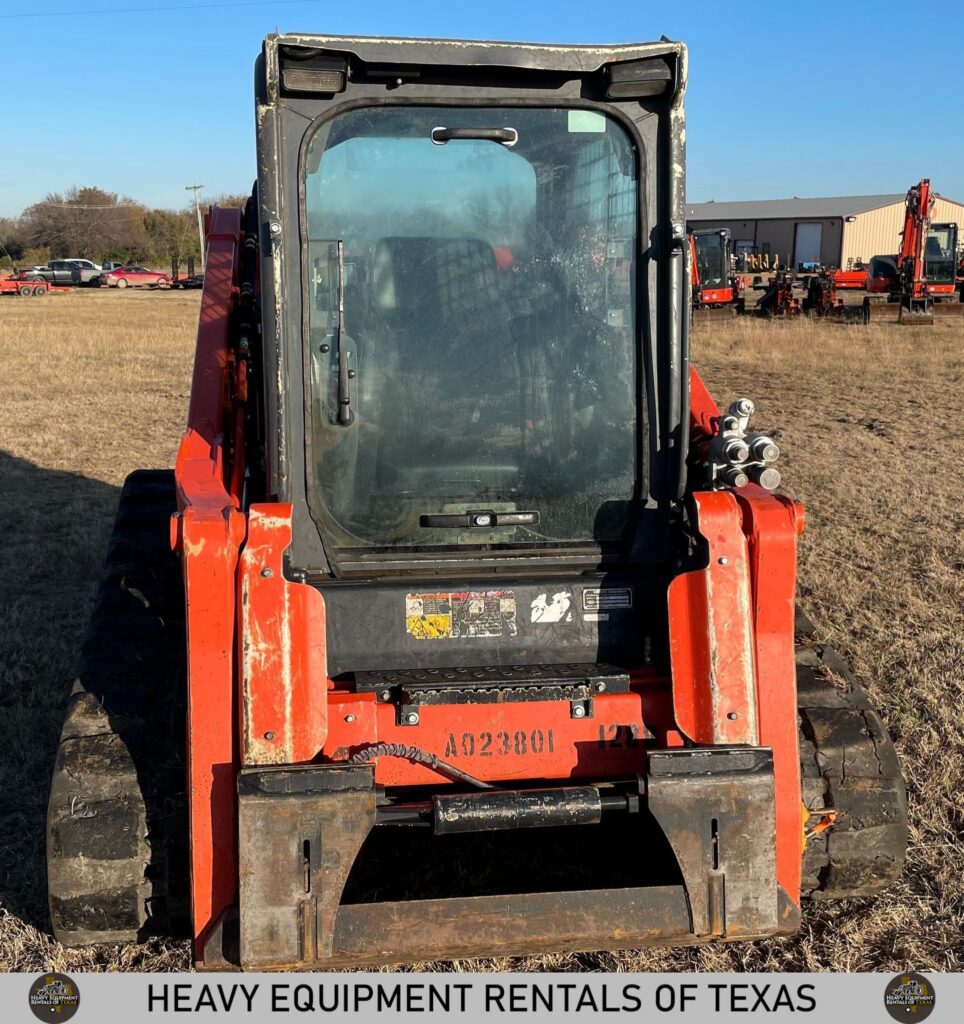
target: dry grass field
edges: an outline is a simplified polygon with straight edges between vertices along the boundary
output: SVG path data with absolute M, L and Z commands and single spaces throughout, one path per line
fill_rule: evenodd
M 699 950 L 546 957 L 456 965 L 493 970 L 942 970 L 964 968 L 964 526 L 961 513 L 964 458 L 964 323 L 945 322 L 922 328 L 766 323 L 749 319 L 698 328 L 695 356 L 712 390 L 722 402 L 746 393 L 757 401 L 759 426 L 773 428 L 782 449 L 786 490 L 806 503 L 809 525 L 801 549 L 800 588 L 803 602 L 828 639 L 850 658 L 897 741 L 911 797 L 911 849 L 903 880 L 883 897 L 809 909 L 800 935 L 789 939 Z M 0 970 L 165 970 L 190 966 L 184 943 L 103 950 L 65 950 L 49 938 L 44 888 L 43 832 L 48 779 L 64 707 L 95 588 L 120 484 L 133 467 L 170 466 L 185 415 L 197 304 L 197 295 L 115 293 L 104 290 L 36 300 L 0 298 L 0 794 Z

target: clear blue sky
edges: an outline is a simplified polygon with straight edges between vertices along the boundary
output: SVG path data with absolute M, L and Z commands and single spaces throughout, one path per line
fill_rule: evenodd
M 252 69 L 263 35 L 274 30 L 357 34 L 418 35 L 561 42 L 649 41 L 665 34 L 689 44 L 688 139 L 688 197 L 691 201 L 900 192 L 924 175 L 947 196 L 964 201 L 964 16 L 959 0 L 943 2 L 762 2 L 756 5 L 690 0 L 582 0 L 445 0 L 292 0 L 288 2 L 207 0 L 0 0 L 2 54 L 0 145 L 0 215 L 12 215 L 49 192 L 75 185 L 97 185 L 155 205 L 177 207 L 190 198 L 183 186 L 198 182 L 210 193 L 247 191 L 255 175 Z

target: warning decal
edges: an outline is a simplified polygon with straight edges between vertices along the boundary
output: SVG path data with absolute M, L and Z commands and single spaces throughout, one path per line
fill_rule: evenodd
M 406 595 L 406 632 L 416 639 L 457 639 L 461 638 L 515 636 L 517 631 L 515 593 L 511 591 L 487 591 L 481 592 L 419 593 Z
M 431 593 L 427 594 L 407 594 L 406 599 L 406 627 L 409 634 L 418 639 L 433 639 L 448 638 L 452 636 L 452 619 L 450 595 L 446 593 Z

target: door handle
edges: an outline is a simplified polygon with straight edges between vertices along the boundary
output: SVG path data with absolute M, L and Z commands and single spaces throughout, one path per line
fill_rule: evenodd
M 484 529 L 525 525 L 537 525 L 541 519 L 538 511 L 504 512 L 481 510 L 457 513 L 421 514 L 419 520 L 420 526 L 426 528 L 475 528 Z

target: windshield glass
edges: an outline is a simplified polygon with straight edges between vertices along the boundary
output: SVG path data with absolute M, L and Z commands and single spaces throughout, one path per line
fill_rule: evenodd
M 727 270 L 725 256 L 724 237 L 719 231 L 706 234 L 695 234 L 697 261 L 700 285 L 701 289 L 713 289 L 725 287 L 727 283 Z
M 321 127 L 308 146 L 305 202 L 311 430 L 308 453 L 309 500 L 335 549 L 379 549 L 580 544 L 623 539 L 638 470 L 634 282 L 637 235 L 637 173 L 634 146 L 619 122 L 589 110 L 383 106 L 343 113 Z
M 926 242 L 924 276 L 926 280 L 949 282 L 955 280 L 956 225 L 950 224 L 931 225 Z

